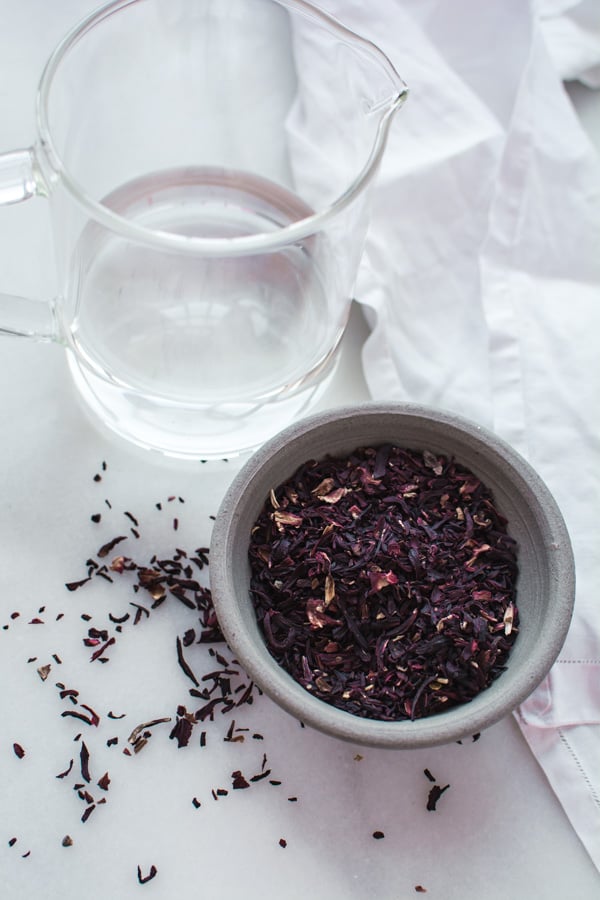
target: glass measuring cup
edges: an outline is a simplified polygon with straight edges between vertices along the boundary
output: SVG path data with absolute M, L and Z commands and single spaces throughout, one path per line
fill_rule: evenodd
M 367 190 L 382 156 L 389 127 L 407 92 L 404 84 L 382 51 L 303 0 L 116 0 L 92 14 L 66 36 L 47 62 L 37 94 L 37 137 L 30 148 L 0 155 L 0 203 L 18 202 L 36 194 L 49 197 L 60 293 L 49 303 L 0 295 L 0 332 L 62 343 L 78 391 L 103 424 L 139 445 L 175 456 L 194 458 L 222 457 L 251 449 L 308 409 L 332 369 L 349 312 L 353 285 L 368 221 Z

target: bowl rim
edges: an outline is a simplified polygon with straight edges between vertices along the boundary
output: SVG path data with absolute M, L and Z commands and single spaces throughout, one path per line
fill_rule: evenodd
M 384 403 L 371 401 L 366 403 L 347 405 L 311 415 L 285 428 L 266 442 L 246 461 L 229 486 L 216 516 L 211 543 L 209 573 L 214 606 L 224 636 L 235 657 L 265 694 L 299 720 L 328 734 L 363 745 L 406 749 L 450 743 L 491 726 L 517 708 L 545 678 L 563 646 L 572 617 L 575 589 L 575 569 L 572 549 L 567 529 L 558 505 L 545 483 L 529 463 L 509 444 L 490 430 L 465 417 L 423 405 L 398 401 Z M 312 696 L 269 655 L 264 644 L 262 654 L 245 627 L 235 592 L 232 561 L 239 552 L 234 539 L 248 493 L 282 458 L 291 453 L 314 433 L 324 433 L 327 428 L 339 428 L 341 422 L 383 416 L 398 417 L 398 422 L 441 426 L 464 438 L 523 485 L 527 490 L 530 507 L 547 536 L 545 550 L 552 567 L 551 592 L 548 600 L 553 628 L 544 632 L 544 640 L 527 661 L 526 677 L 504 693 L 500 701 L 488 688 L 471 701 L 430 717 L 392 722 L 362 718 L 334 707 Z M 305 456 L 291 463 L 291 469 L 311 457 Z M 373 444 L 382 444 L 381 439 L 375 437 Z

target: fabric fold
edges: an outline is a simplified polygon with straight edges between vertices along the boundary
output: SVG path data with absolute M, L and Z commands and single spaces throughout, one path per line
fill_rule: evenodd
M 600 868 L 600 764 L 600 690 L 598 680 L 600 660 L 600 538 L 597 513 L 600 508 L 600 358 L 597 351 L 600 317 L 600 158 L 581 128 L 560 79 L 578 74 L 595 84 L 596 40 L 589 4 L 547 0 L 541 3 L 459 1 L 451 7 L 435 1 L 378 0 L 366 6 L 357 0 L 326 0 L 325 7 L 349 26 L 380 45 L 410 86 L 409 100 L 393 124 L 384 161 L 373 192 L 372 219 L 355 291 L 372 329 L 362 354 L 365 377 L 373 398 L 411 400 L 458 412 L 494 429 L 528 459 L 548 485 L 564 515 L 574 549 L 577 577 L 575 614 L 562 654 L 547 678 L 515 714 L 524 735 L 596 865 Z M 315 134 L 315 147 L 303 146 L 296 167 L 312 152 L 326 153 L 321 134 Z M 308 46 L 301 65 L 318 64 Z

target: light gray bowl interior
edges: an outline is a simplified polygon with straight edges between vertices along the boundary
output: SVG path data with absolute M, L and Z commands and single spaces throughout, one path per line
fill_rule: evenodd
M 522 702 L 546 675 L 561 649 L 569 626 L 574 598 L 574 567 L 569 538 L 559 509 L 540 477 L 515 451 L 491 433 L 459 417 L 407 404 L 369 404 L 314 416 L 290 427 L 267 443 L 249 460 L 232 484 L 217 515 L 211 548 L 211 586 L 217 615 L 227 642 L 249 674 L 268 695 L 300 720 L 338 737 L 370 745 L 408 748 L 446 743 L 477 732 L 499 720 Z M 250 570 L 247 555 L 250 531 L 271 489 L 282 483 L 306 460 L 345 454 L 361 446 L 371 446 L 388 442 L 407 448 L 432 450 L 453 457 L 473 471 L 493 491 L 497 507 L 509 521 L 508 530 L 519 544 L 519 577 L 516 594 L 521 626 L 509 658 L 507 669 L 492 685 L 467 704 L 415 721 L 383 722 L 356 717 L 314 698 L 278 665 L 268 651 L 258 627 L 249 593 Z

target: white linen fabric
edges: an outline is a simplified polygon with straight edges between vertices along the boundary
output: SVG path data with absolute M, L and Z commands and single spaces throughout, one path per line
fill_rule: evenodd
M 600 21 L 592 25 L 593 4 L 547 1 L 536 6 L 521 0 L 455 0 L 450 4 L 435 0 L 325 0 L 320 4 L 348 26 L 382 47 L 410 87 L 409 99 L 394 121 L 384 161 L 373 191 L 372 219 L 355 291 L 372 329 L 363 352 L 364 373 L 373 398 L 410 400 L 452 410 L 491 427 L 525 456 L 545 480 L 563 512 L 574 548 L 578 581 L 575 616 L 562 654 L 546 680 L 515 714 L 521 729 L 595 864 L 600 868 L 600 489 L 600 159 L 583 131 L 562 85 L 562 77 L 583 76 L 589 85 L 600 84 Z M 314 131 L 303 104 L 302 139 L 291 164 L 317 178 L 319 154 L 327 153 L 326 133 L 316 117 Z M 298 35 L 294 47 L 298 70 L 316 72 L 327 63 L 317 46 Z M 333 108 L 325 70 L 316 80 L 325 108 Z M 337 98 L 341 118 L 347 98 Z M 294 134 L 293 111 L 288 124 Z
M 557 71 L 563 80 L 578 80 L 591 88 L 600 88 L 600 8 L 596 0 L 539 0 L 537 9 L 543 34 Z

